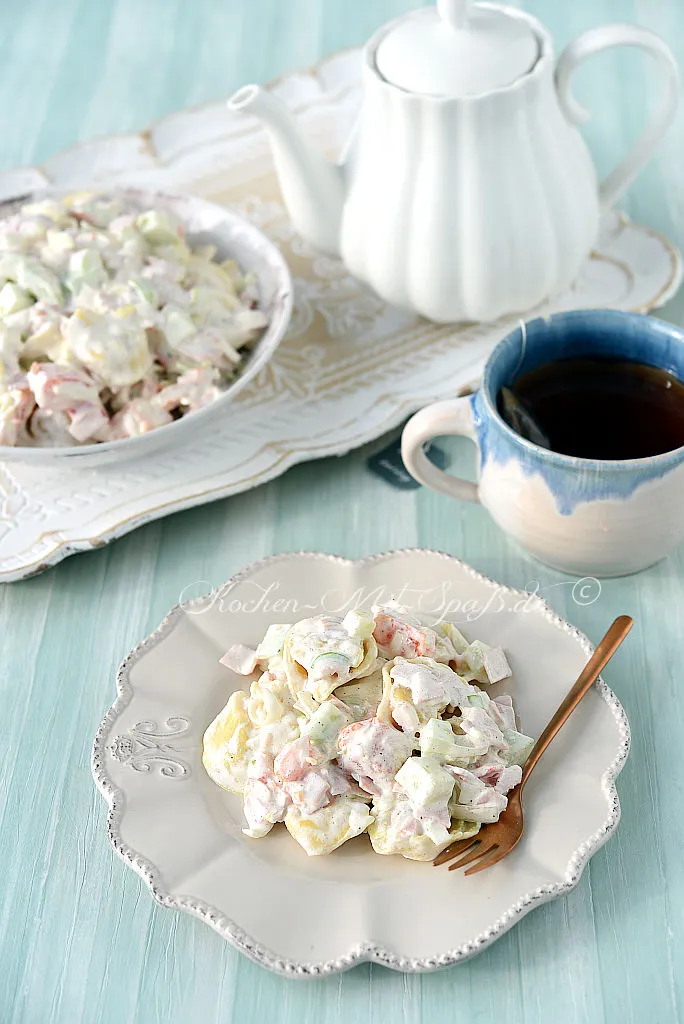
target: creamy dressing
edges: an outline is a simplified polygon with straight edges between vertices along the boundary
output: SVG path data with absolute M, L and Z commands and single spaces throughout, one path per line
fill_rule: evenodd
M 236 643 L 220 661 L 236 674 L 260 673 L 247 692 L 237 690 L 205 733 L 203 759 L 207 772 L 218 785 L 243 795 L 247 836 L 260 839 L 281 821 L 309 855 L 327 854 L 366 830 L 376 852 L 428 861 L 453 840 L 474 834 L 481 824 L 496 820 L 507 804 L 506 793 L 520 782 L 521 768 L 533 742 L 517 730 L 511 697 L 490 698 L 472 679 L 488 684 L 487 664 L 498 679 L 511 673 L 503 651 L 477 641 L 469 643 L 452 623 L 428 625 L 398 606 L 351 611 L 345 617 L 323 616 L 272 626 L 255 650 Z
M 259 308 L 255 283 L 230 260 L 217 263 L 215 246 L 188 246 L 181 223 L 167 210 L 137 210 L 119 198 L 80 192 L 69 197 L 26 204 L 16 214 L 0 221 L 0 445 L 43 446 L 102 442 L 140 435 L 214 402 L 242 362 L 242 350 L 268 323 Z

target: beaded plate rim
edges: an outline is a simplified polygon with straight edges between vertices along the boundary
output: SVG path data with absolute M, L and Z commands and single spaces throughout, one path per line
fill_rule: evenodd
M 602 776 L 601 788 L 608 801 L 608 812 L 604 824 L 575 849 L 567 865 L 563 881 L 542 886 L 525 894 L 489 927 L 467 943 L 436 956 L 424 958 L 403 957 L 375 944 L 361 944 L 340 957 L 325 961 L 293 961 L 279 955 L 255 940 L 219 909 L 204 901 L 184 896 L 174 896 L 164 890 L 158 868 L 123 840 L 120 829 L 125 800 L 125 793 L 113 783 L 106 769 L 106 743 L 114 724 L 133 699 L 135 692 L 130 680 L 131 669 L 148 651 L 162 642 L 173 631 L 185 609 L 201 603 L 207 599 L 203 597 L 174 607 L 155 630 L 132 650 L 122 662 L 117 673 L 117 697 L 102 721 L 95 736 L 92 753 L 92 771 L 95 782 L 108 802 L 107 835 L 115 851 L 147 884 L 155 900 L 166 907 L 187 912 L 203 920 L 247 957 L 273 972 L 292 978 L 314 978 L 342 972 L 364 962 L 377 963 L 394 970 L 410 973 L 428 972 L 452 966 L 477 954 L 493 943 L 536 906 L 566 894 L 576 887 L 589 860 L 615 831 L 620 819 L 620 804 L 615 782 L 627 759 L 630 748 L 630 728 L 626 713 L 616 695 L 599 676 L 596 690 L 612 712 L 618 726 L 619 742 L 615 756 Z M 341 565 L 362 567 L 400 556 L 435 556 L 457 566 L 473 579 L 511 595 L 530 598 L 525 591 L 498 583 L 460 559 L 441 551 L 422 548 L 404 548 L 356 559 L 312 551 L 297 551 L 274 555 L 252 563 L 231 577 L 221 589 L 240 583 L 259 570 L 295 558 L 311 558 Z M 586 635 L 565 620 L 537 595 L 533 605 L 544 619 L 576 640 L 589 657 L 594 649 Z

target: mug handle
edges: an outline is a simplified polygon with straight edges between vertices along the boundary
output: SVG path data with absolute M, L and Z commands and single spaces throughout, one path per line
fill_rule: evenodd
M 480 500 L 478 487 L 474 483 L 452 476 L 435 466 L 427 457 L 423 448 L 424 444 L 438 436 L 452 435 L 468 437 L 477 444 L 472 407 L 470 396 L 435 403 L 416 413 L 403 428 L 401 449 L 402 458 L 409 473 L 420 483 L 456 499 L 476 502 Z
M 587 31 L 566 47 L 557 63 L 555 77 L 560 106 L 569 121 L 576 124 L 587 121 L 590 115 L 572 95 L 569 82 L 575 70 L 586 58 L 610 48 L 623 45 L 641 47 L 655 58 L 665 79 L 665 89 L 659 105 L 647 126 L 629 153 L 601 184 L 599 190 L 600 203 L 605 207 L 612 206 L 639 174 L 654 152 L 673 120 L 679 103 L 679 70 L 672 51 L 660 37 L 651 31 L 630 24 L 614 23 Z

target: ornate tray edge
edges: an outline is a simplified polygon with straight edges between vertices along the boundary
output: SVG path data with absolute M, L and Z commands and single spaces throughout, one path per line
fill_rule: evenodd
M 145 881 L 155 899 L 164 906 L 193 914 L 208 924 L 242 953 L 263 967 L 289 978 L 313 978 L 343 972 L 363 962 L 377 963 L 394 970 L 413 973 L 433 971 L 451 966 L 470 958 L 489 946 L 536 906 L 566 894 L 576 887 L 590 858 L 610 837 L 619 823 L 621 811 L 615 780 L 626 762 L 630 748 L 630 727 L 625 711 L 614 692 L 599 678 L 595 687 L 610 709 L 618 725 L 619 741 L 617 753 L 601 779 L 601 787 L 609 806 L 605 824 L 577 848 L 568 862 L 563 882 L 543 886 L 525 894 L 488 929 L 464 945 L 441 955 L 427 958 L 403 957 L 373 944 L 360 945 L 337 959 L 321 962 L 297 962 L 281 957 L 254 940 L 217 908 L 188 896 L 174 896 L 164 891 L 156 867 L 123 841 L 118 828 L 123 812 L 125 794 L 113 784 L 105 768 L 105 742 L 114 723 L 133 698 L 134 691 L 129 680 L 132 666 L 173 630 L 184 609 L 176 605 L 156 630 L 134 648 L 122 662 L 117 673 L 117 697 L 100 724 L 93 743 L 91 766 L 94 780 L 108 803 L 107 828 L 108 837 L 117 855 Z M 367 565 L 400 555 L 417 554 L 435 556 L 457 565 L 474 579 L 512 595 L 526 596 L 520 589 L 502 585 L 459 559 L 444 552 L 428 549 L 407 548 L 356 559 L 309 551 L 282 553 L 252 563 L 229 579 L 224 586 L 240 582 L 262 567 L 274 565 L 295 555 L 349 565 Z M 536 597 L 535 604 L 544 619 L 576 639 L 588 656 L 595 650 L 586 635 L 556 614 L 543 599 Z M 204 597 L 186 604 L 191 607 L 202 602 Z
M 270 465 L 259 472 L 257 477 L 246 477 L 241 480 L 217 486 L 199 494 L 194 494 L 129 516 L 98 535 L 67 540 L 57 539 L 54 547 L 31 564 L 25 563 L 15 570 L 0 571 L 0 583 L 24 580 L 41 573 L 74 554 L 100 548 L 139 527 L 177 512 L 192 508 L 247 491 L 277 478 L 297 464 L 334 456 L 341 456 L 370 442 L 400 426 L 409 415 L 431 402 L 439 400 L 444 395 L 438 394 L 431 398 L 420 397 L 412 400 L 405 400 L 392 413 L 378 431 L 377 425 L 363 429 L 351 439 L 346 438 L 337 443 L 330 442 L 313 456 L 309 449 L 289 449 L 283 454 L 278 454 Z M 480 365 L 484 360 L 476 361 L 477 377 L 458 391 L 474 389 L 479 383 Z
M 53 183 L 49 167 L 52 162 L 67 155 L 75 156 L 80 151 L 86 151 L 94 145 L 115 141 L 139 140 L 141 151 L 149 155 L 156 164 L 163 166 L 167 163 L 162 155 L 157 150 L 154 143 L 154 135 L 161 131 L 180 115 L 191 114 L 197 115 L 225 102 L 224 96 L 176 110 L 155 119 L 143 129 L 96 135 L 62 147 L 39 164 L 24 164 L 1 173 L 12 174 L 19 180 L 25 176 L 31 187 L 38 187 L 41 182 L 45 186 Z M 351 56 L 360 51 L 361 47 L 351 46 L 334 51 L 308 67 L 293 69 L 265 82 L 264 88 L 275 89 L 291 80 L 307 76 L 318 82 L 322 95 L 335 97 L 340 88 L 331 88 L 320 79 L 325 68 L 345 56 Z
M 12 582 L 30 578 L 56 565 L 70 555 L 101 547 L 144 524 L 174 513 L 245 491 L 274 479 L 298 463 L 312 460 L 310 452 L 292 449 L 278 457 L 255 477 L 230 483 L 128 516 L 95 536 L 65 539 L 55 533 L 53 545 L 32 562 L 20 562 L 15 568 L 0 570 L 0 582 Z M 95 144 L 128 139 L 139 139 L 143 148 L 160 166 L 166 163 L 153 146 L 152 135 L 181 115 L 192 113 L 198 114 L 221 103 L 220 98 L 170 113 L 154 121 L 144 130 L 115 133 L 77 142 L 60 150 L 43 165 L 25 165 L 3 173 L 15 179 L 22 192 L 51 184 L 51 178 L 45 166 L 51 159 L 87 150 Z M 320 458 L 344 454 L 371 441 L 398 426 L 405 417 L 423 406 L 445 396 L 437 394 L 430 398 L 423 396 L 414 400 L 407 400 L 386 420 L 380 430 L 377 425 L 361 431 L 355 438 L 325 445 L 314 457 Z M 359 47 L 348 47 L 331 53 L 307 68 L 288 71 L 265 84 L 268 89 L 276 88 L 290 80 L 308 76 L 317 82 L 323 95 L 335 96 L 340 89 L 328 86 L 321 80 L 326 68 L 343 58 L 352 56 L 359 51 Z M 669 281 L 657 296 L 633 312 L 646 313 L 665 304 L 678 290 L 684 276 L 684 263 L 677 247 L 661 233 L 647 227 L 648 234 L 659 239 L 672 258 L 672 271 Z M 629 219 L 623 214 L 618 214 L 625 224 Z

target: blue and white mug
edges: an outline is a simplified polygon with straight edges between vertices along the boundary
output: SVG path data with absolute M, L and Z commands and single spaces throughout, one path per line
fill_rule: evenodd
M 684 538 L 684 447 L 652 457 L 617 461 L 576 458 L 546 450 L 515 433 L 496 411 L 499 389 L 538 365 L 574 357 L 600 356 L 658 366 L 684 382 L 684 333 L 670 324 L 642 315 L 610 310 L 581 310 L 536 319 L 505 337 L 493 351 L 485 367 L 481 388 L 475 395 L 435 403 L 413 416 L 404 429 L 401 452 L 407 469 L 420 483 L 457 499 L 482 502 L 500 527 L 536 557 L 557 569 L 582 576 L 620 576 L 644 569 L 670 553 Z M 478 484 L 455 478 L 433 465 L 423 453 L 424 443 L 444 434 L 471 437 L 479 449 Z

